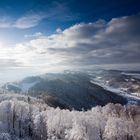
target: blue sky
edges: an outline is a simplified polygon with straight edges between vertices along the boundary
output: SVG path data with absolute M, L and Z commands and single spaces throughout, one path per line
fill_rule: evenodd
M 77 23 L 84 22 L 94 22 L 100 19 L 104 19 L 104 20 L 108 21 L 115 17 L 127 16 L 131 15 L 136 14 L 139 12 L 139 8 L 140 2 L 137 0 L 81 0 L 29 0 L 1 0 L 0 3 L 0 16 L 4 18 L 7 18 L 7 20 L 16 20 L 26 16 L 31 17 L 29 16 L 37 15 L 41 17 L 42 18 L 35 19 L 37 20 L 35 25 L 24 28 L 24 30 L 20 30 L 20 26 L 19 28 L 11 29 L 8 28 L 7 31 L 8 32 L 16 33 L 20 35 L 23 35 L 27 33 L 42 32 L 46 34 L 50 34 L 54 32 L 55 32 L 56 28 L 60 27 L 63 29 L 68 28 L 68 27 Z
M 136 14 L 139 12 L 139 6 L 140 2 L 137 0 L 81 0 L 47 0 L 1 0 L 0 3 L 0 16 L 5 24 L 8 22 L 17 22 L 15 21 L 21 18 L 26 17 L 28 18 L 25 20 L 33 20 L 29 18 L 32 16 L 38 16 L 38 18 L 34 21 L 36 22 L 31 22 L 28 26 L 23 28 L 18 26 L 17 28 L 7 28 L 1 29 L 1 37 L 4 36 L 8 37 L 10 42 L 22 41 L 25 34 L 33 34 L 36 32 L 41 32 L 47 35 L 54 33 L 57 28 L 65 29 L 77 23 L 84 22 L 88 23 L 89 22 L 94 22 L 100 19 L 104 19 L 104 20 L 108 21 L 115 17 L 127 16 L 131 15 Z M 12 34 L 16 34 L 13 37 Z M 14 25 L 10 25 L 8 26 L 12 26 Z M 15 23 L 10 23 L 13 24 Z M 25 24 L 27 23 L 22 23 Z
M 67 69 L 78 69 L 88 67 L 92 68 L 92 67 L 119 68 L 135 69 L 139 68 L 140 52 L 139 39 L 140 41 L 140 12 L 139 8 L 140 4 L 139 0 L 1 0 L 0 3 L 0 73 L 2 81 L 14 80 L 29 75 L 39 74 L 47 72 L 58 72 Z M 13 76 L 16 72 L 17 77 Z

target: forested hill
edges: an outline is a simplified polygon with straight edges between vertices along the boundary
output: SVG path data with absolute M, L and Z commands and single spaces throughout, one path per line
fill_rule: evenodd
M 48 105 L 53 107 L 57 107 L 57 106 L 63 109 L 68 109 L 72 110 L 73 108 L 77 110 L 79 110 L 86 109 L 84 110 L 90 109 L 95 106 L 100 105 L 102 106 L 107 104 L 108 103 L 118 103 L 123 104 L 121 105 L 127 104 L 128 100 L 124 97 L 119 94 L 116 93 L 105 89 L 103 87 L 92 82 L 91 76 L 86 73 L 78 72 L 69 72 L 65 73 L 60 73 L 54 74 L 50 73 L 43 75 L 40 76 L 28 77 L 18 82 L 8 83 L 4 85 L 3 85 L 2 89 L 5 91 L 23 94 L 30 95 L 34 97 L 38 97 L 43 99 Z

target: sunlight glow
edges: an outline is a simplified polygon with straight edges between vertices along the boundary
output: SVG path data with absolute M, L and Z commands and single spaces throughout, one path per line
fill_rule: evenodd
M 0 40 L 0 49 L 3 48 L 3 47 L 5 43 L 4 42 Z

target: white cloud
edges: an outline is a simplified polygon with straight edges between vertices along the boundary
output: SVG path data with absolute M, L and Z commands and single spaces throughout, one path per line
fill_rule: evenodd
M 44 18 L 44 16 L 38 15 L 28 15 L 23 17 L 22 17 L 16 20 L 14 27 L 22 29 L 30 28 L 38 25 L 40 21 Z
M 28 68 L 33 71 L 33 70 L 37 70 L 41 72 L 45 72 L 50 71 L 73 67 L 87 67 L 95 65 L 101 65 L 108 66 L 112 64 L 122 64 L 128 65 L 135 63 L 140 63 L 140 45 L 139 47 L 140 41 L 140 18 L 139 14 L 134 16 L 112 19 L 111 21 L 107 22 L 100 20 L 96 22 L 92 23 L 87 23 L 89 24 L 83 23 L 77 24 L 60 32 L 53 34 L 49 36 L 44 36 L 40 33 L 37 33 L 33 36 L 40 36 L 23 43 L 16 44 L 16 46 L 12 48 L 6 48 L 0 47 L 0 60 L 6 59 L 4 60 L 14 67 L 24 67 Z M 5 67 L 9 66 L 3 65 Z M 10 62 L 13 61 L 13 63 Z
M 23 36 L 26 38 L 40 37 L 43 36 L 43 33 L 39 32 L 35 32 L 37 33 L 26 35 Z
M 27 16 L 20 17 L 17 19 L 12 18 L 8 17 L 1 17 L 0 20 L 0 28 L 14 28 L 25 29 L 37 26 L 45 17 L 44 15 L 39 15 L 36 14 L 32 15 L 25 15 Z
M 57 33 L 61 33 L 62 32 L 61 28 L 57 28 L 56 31 Z
M 4 16 L 6 17 L 0 17 L 0 28 L 12 28 L 25 29 L 34 27 L 38 25 L 39 25 L 40 22 L 44 19 L 48 19 L 52 21 L 56 21 L 55 22 L 59 20 L 60 21 L 68 21 L 73 20 L 78 18 L 78 15 L 74 15 L 69 8 L 66 3 L 59 3 L 55 1 L 53 2 L 52 3 L 52 7 L 48 7 L 44 12 L 43 10 L 43 8 L 41 14 L 40 12 L 36 13 L 34 12 L 31 14 L 26 14 L 22 16 L 17 18 L 8 17 Z M 60 29 L 59 30 L 60 32 Z

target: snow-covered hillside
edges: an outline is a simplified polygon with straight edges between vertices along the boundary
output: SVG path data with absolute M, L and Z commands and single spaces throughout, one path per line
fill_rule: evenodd
M 125 95 L 127 97 L 128 97 L 136 99 L 140 99 L 140 72 L 126 72 L 114 70 L 102 70 L 98 71 L 94 71 L 89 74 L 92 78 L 91 78 L 92 83 L 95 83 L 101 86 L 109 91 L 116 92 L 114 93 L 119 93 Z
M 98 106 L 88 111 L 76 111 L 62 110 L 58 108 L 55 109 L 48 106 L 39 100 L 31 97 L 22 96 L 18 95 L 8 95 L 8 96 L 4 94 L 0 96 L 0 140 L 117 140 L 127 140 L 131 139 L 138 140 L 140 139 L 140 133 L 139 135 L 140 127 L 140 108 L 137 106 L 122 106 L 118 104 L 114 105 L 115 104 L 109 104 L 103 107 Z

